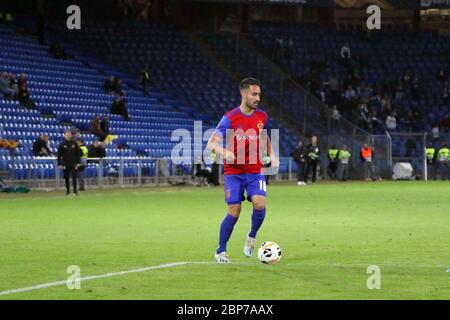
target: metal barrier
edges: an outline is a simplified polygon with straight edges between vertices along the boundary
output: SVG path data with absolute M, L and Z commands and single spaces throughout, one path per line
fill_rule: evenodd
M 100 189 L 114 187 L 150 186 L 177 185 L 200 185 L 202 181 L 194 175 L 194 164 L 175 165 L 171 159 L 142 157 L 127 157 L 125 158 L 88 158 L 83 172 L 86 188 L 95 188 Z M 57 159 L 53 157 L 46 158 L 42 157 L 32 158 L 17 157 L 10 159 L 9 168 L 9 179 L 5 179 L 9 183 L 24 185 L 30 188 L 51 190 L 64 188 L 64 181 L 62 171 L 57 165 Z M 292 158 L 280 158 L 280 171 L 270 179 L 277 181 L 286 181 L 295 179 L 296 165 Z M 223 183 L 222 165 L 219 165 L 218 174 L 219 183 Z

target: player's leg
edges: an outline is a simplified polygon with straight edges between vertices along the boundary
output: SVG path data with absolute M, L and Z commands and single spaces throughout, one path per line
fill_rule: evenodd
M 234 227 L 237 222 L 238 221 L 241 209 L 241 204 L 228 205 L 228 212 L 226 216 L 222 222 L 220 226 L 219 240 L 219 244 L 216 253 L 216 258 L 217 262 L 221 263 L 225 263 L 229 262 L 229 257 L 227 253 L 227 244 L 229 240 L 234 229 Z
M 344 166 L 343 181 L 346 181 L 348 176 L 348 164 L 345 164 Z
M 252 202 L 253 208 L 251 221 L 252 219 L 251 228 L 244 246 L 244 256 L 251 257 L 254 251 L 255 244 L 255 240 L 256 236 L 264 221 L 266 214 L 266 187 L 265 180 L 263 175 L 249 175 L 246 188 L 247 188 L 247 193 Z
M 369 169 L 370 163 L 366 161 L 364 163 L 364 173 L 365 181 L 368 181 L 369 179 L 369 174 L 370 176 Z
M 63 173 L 65 182 L 66 190 L 66 195 L 69 195 L 70 193 L 70 169 L 67 166 L 63 171 Z
M 227 248 L 227 244 L 230 238 L 233 231 L 235 225 L 238 221 L 241 209 L 242 196 L 244 191 L 243 186 L 243 178 L 238 175 L 225 175 L 225 183 L 224 187 L 225 191 L 225 200 L 228 206 L 228 212 L 226 216 L 223 220 L 220 227 L 219 240 L 219 244 L 215 254 L 216 260 L 220 263 L 229 262 L 228 256 L 226 252 Z
M 309 174 L 311 166 L 311 165 L 308 161 L 305 165 L 304 174 L 304 180 L 305 184 L 308 183 Z
M 306 180 L 304 179 L 306 179 L 305 175 L 306 169 L 306 163 L 302 162 L 304 163 L 301 163 L 301 179 L 302 185 L 305 185 L 306 184 Z
M 74 166 L 73 168 L 72 166 L 71 172 L 73 187 L 73 191 L 74 195 L 75 195 L 79 194 L 77 192 L 77 171 Z
M 314 162 L 311 167 L 312 171 L 312 182 L 314 183 L 316 182 L 317 174 L 317 162 Z

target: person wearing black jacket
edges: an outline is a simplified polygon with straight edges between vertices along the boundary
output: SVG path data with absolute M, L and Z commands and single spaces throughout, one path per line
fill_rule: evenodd
M 81 161 L 81 150 L 78 146 L 72 139 L 72 134 L 70 130 L 67 130 L 64 135 L 64 141 L 60 144 L 58 148 L 57 159 L 59 168 L 64 170 L 64 176 L 66 188 L 66 195 L 70 195 L 70 177 L 72 177 L 74 197 L 78 195 L 77 190 L 77 171 L 80 165 Z
M 316 183 L 317 168 L 320 158 L 320 149 L 318 145 L 318 140 L 316 136 L 312 136 L 311 141 L 311 143 L 307 146 L 306 151 L 306 164 L 307 162 L 305 173 L 305 183 L 307 183 L 309 173 L 312 171 L 312 183 Z
M 110 133 L 109 122 L 109 116 L 104 116 L 102 120 L 100 122 L 100 130 L 101 130 L 103 135 L 98 139 L 103 142 Z
M 297 147 L 291 154 L 293 158 L 297 165 L 297 176 L 298 186 L 302 186 L 306 185 L 305 180 L 306 155 L 306 150 L 304 146 L 302 141 L 299 141 L 299 143 Z
M 36 156 L 50 156 L 53 154 L 52 153 L 48 146 L 49 136 L 47 135 L 41 135 L 41 136 L 37 138 L 33 145 L 33 154 Z
M 97 159 L 106 157 L 106 151 L 104 145 L 97 140 L 95 140 L 88 148 L 88 158 L 95 158 Z M 89 160 L 88 163 L 99 163 L 99 160 Z
M 111 107 L 111 114 L 121 115 L 125 121 L 130 121 L 130 117 L 126 106 L 127 101 L 124 99 L 123 100 L 123 96 L 119 94 L 117 94 L 115 99 Z

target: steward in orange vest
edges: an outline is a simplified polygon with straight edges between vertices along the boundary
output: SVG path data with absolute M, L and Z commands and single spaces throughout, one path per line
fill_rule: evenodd
M 364 173 L 365 179 L 366 181 L 370 181 L 374 180 L 373 167 L 374 152 L 373 149 L 366 144 L 364 144 L 362 149 L 361 150 L 360 154 L 364 167 Z

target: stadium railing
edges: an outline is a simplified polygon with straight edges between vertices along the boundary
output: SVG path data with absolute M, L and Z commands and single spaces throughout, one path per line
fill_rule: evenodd
M 175 164 L 171 159 L 163 158 L 137 157 L 109 157 L 105 158 L 88 158 L 84 171 L 85 182 L 86 188 L 95 188 L 99 189 L 117 187 L 163 186 L 174 185 L 201 185 L 201 179 L 195 177 L 194 164 Z M 30 188 L 52 190 L 65 188 L 62 170 L 57 165 L 57 159 L 53 157 L 38 157 L 34 158 L 14 157 L 9 160 L 7 182 L 26 186 Z M 280 158 L 280 167 L 278 173 L 272 177 L 270 181 L 287 181 L 296 179 L 296 173 L 297 167 L 292 158 Z M 223 184 L 222 165 L 220 165 L 218 174 L 219 182 Z

